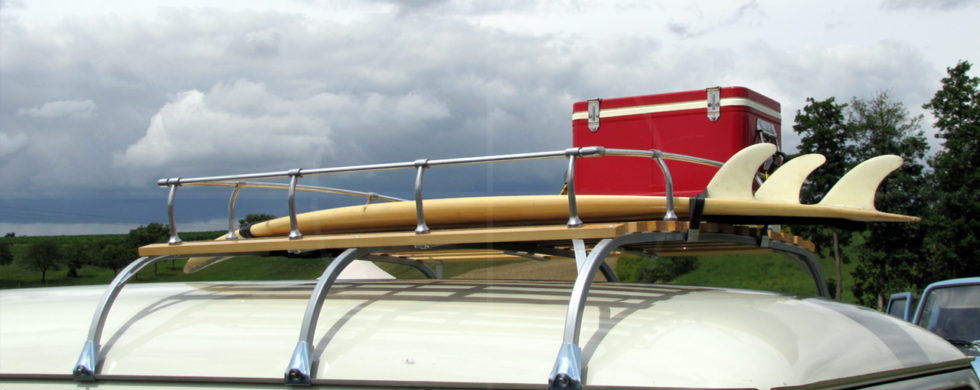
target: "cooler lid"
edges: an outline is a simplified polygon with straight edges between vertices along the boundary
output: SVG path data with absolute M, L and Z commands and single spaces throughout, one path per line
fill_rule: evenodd
M 697 90 L 640 96 L 590 100 L 577 102 L 573 106 L 573 120 L 585 120 L 590 119 L 590 110 L 595 118 L 607 118 L 623 116 L 698 109 L 707 110 L 710 118 L 712 112 L 717 113 L 721 107 L 738 106 L 752 108 L 769 117 L 778 123 L 781 119 L 779 103 L 759 93 L 744 87 L 719 87 L 702 90 Z

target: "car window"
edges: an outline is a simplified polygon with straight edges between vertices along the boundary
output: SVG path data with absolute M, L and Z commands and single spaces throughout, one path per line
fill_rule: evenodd
M 888 309 L 888 314 L 901 319 L 905 320 L 905 315 L 907 302 L 907 298 L 897 298 L 892 300 Z
M 970 286 L 954 286 L 934 289 L 924 298 L 922 311 L 918 319 L 918 325 L 923 327 L 947 339 L 969 341 L 980 340 L 980 288 L 980 284 Z

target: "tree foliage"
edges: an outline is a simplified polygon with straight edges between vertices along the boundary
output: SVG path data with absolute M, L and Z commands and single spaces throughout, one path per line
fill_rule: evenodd
M 4 240 L 0 240 L 0 265 L 8 265 L 13 263 L 14 258 L 11 250 L 12 244 L 8 241 Z
M 682 275 L 689 273 L 697 269 L 700 265 L 699 259 L 693 256 L 678 256 L 679 257 L 656 258 L 658 259 L 644 258 L 621 258 L 617 263 L 615 271 L 621 282 L 628 283 L 666 283 L 671 281 Z
M 82 268 L 82 266 L 91 264 L 93 259 L 91 246 L 81 242 L 69 242 L 61 245 L 64 263 L 65 267 L 68 269 L 67 277 L 79 277 L 78 271 Z
M 114 274 L 118 274 L 118 271 L 136 259 L 136 249 L 124 244 L 109 243 L 100 252 L 101 257 L 100 265 L 104 268 L 112 269 Z
M 853 99 L 848 114 L 848 122 L 853 127 L 855 139 L 855 156 L 862 161 L 881 155 L 898 155 L 905 160 L 903 165 L 890 175 L 879 185 L 875 201 L 876 208 L 884 212 L 909 215 L 922 215 L 927 209 L 924 188 L 926 181 L 923 175 L 924 167 L 920 162 L 924 159 L 928 146 L 921 126 L 923 116 L 912 117 L 902 103 L 893 101 L 888 92 L 884 90 L 869 100 Z M 859 263 L 854 273 L 855 281 L 854 294 L 862 304 L 883 309 L 885 294 L 907 289 L 915 278 L 915 269 L 925 257 L 924 244 L 926 229 L 919 223 L 869 223 L 865 243 L 859 246 L 857 251 Z
M 245 226 L 274 219 L 277 217 L 270 214 L 249 214 L 243 219 L 238 220 L 240 228 Z
M 959 62 L 954 68 L 947 68 L 948 76 L 941 81 L 943 86 L 923 108 L 930 109 L 937 120 L 933 126 L 938 130 L 936 137 L 942 139 L 943 150 L 936 153 L 929 163 L 934 170 L 936 202 L 934 212 L 928 214 L 926 224 L 930 232 L 926 246 L 931 250 L 930 261 L 924 271 L 924 283 L 946 279 L 980 275 L 980 197 L 976 191 L 980 186 L 980 105 L 980 78 L 967 76 L 972 64 L 968 62 Z
M 139 227 L 130 231 L 127 236 L 127 241 L 132 245 L 138 248 L 139 247 L 155 243 L 159 243 L 166 242 L 169 238 L 169 226 L 154 222 L 147 225 Z
M 793 128 L 795 132 L 801 136 L 801 144 L 799 148 L 799 155 L 815 153 L 821 154 L 826 158 L 826 162 L 808 177 L 801 190 L 801 204 L 817 204 L 849 169 L 855 165 L 855 132 L 853 126 L 846 122 L 844 113 L 848 105 L 836 103 L 834 97 L 822 101 L 817 101 L 813 98 L 807 98 L 807 104 L 802 111 L 797 111 Z M 849 264 L 849 259 L 840 250 L 840 246 L 848 246 L 851 234 L 842 234 L 837 230 L 817 225 L 802 225 L 793 227 L 794 232 L 813 241 L 822 254 L 832 253 L 835 258 L 836 277 L 833 284 L 836 297 L 840 300 L 841 272 L 841 262 Z
M 55 242 L 51 240 L 39 240 L 28 245 L 26 252 L 21 259 L 22 266 L 29 270 L 38 271 L 42 273 L 41 283 L 46 283 L 46 273 L 49 271 L 56 271 L 60 269 L 60 264 L 62 260 L 62 254 L 59 245 Z

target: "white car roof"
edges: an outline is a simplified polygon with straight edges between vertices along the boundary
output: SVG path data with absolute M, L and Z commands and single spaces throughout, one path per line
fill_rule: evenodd
M 729 289 L 621 284 L 595 284 L 589 296 L 581 332 L 585 386 L 768 388 L 799 385 L 884 372 L 964 364 L 962 354 L 936 335 L 905 322 L 867 309 L 818 298 Z M 360 383 L 449 383 L 464 387 L 479 384 L 546 386 L 562 337 L 571 284 L 556 282 L 397 281 L 337 283 L 323 306 L 315 340 L 313 384 L 349 381 Z M 123 289 L 109 315 L 103 337 L 99 378 L 222 378 L 232 382 L 281 383 L 294 347 L 312 286 L 312 282 L 274 282 L 135 284 Z M 104 286 L 0 290 L 0 374 L 52 375 L 69 378 Z

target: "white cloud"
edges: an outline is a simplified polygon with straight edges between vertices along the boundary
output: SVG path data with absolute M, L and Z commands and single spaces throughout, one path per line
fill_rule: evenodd
M 242 79 L 232 84 L 219 83 L 206 93 L 195 90 L 180 93 L 160 109 L 152 118 L 144 136 L 121 152 L 114 153 L 113 166 L 131 171 L 144 182 L 149 174 L 174 175 L 211 175 L 230 170 L 251 172 L 320 167 L 325 160 L 332 160 L 337 138 L 345 139 L 345 152 L 357 144 L 355 140 L 372 132 L 379 132 L 379 137 L 399 128 L 449 117 L 448 107 L 436 99 L 414 91 L 402 96 L 388 96 L 375 93 L 356 95 L 320 93 L 305 99 L 289 100 L 269 91 L 265 85 Z M 331 129 L 337 125 L 347 132 L 339 135 Z M 383 124 L 400 124 L 389 128 Z
M 153 116 L 145 135 L 123 152 L 117 152 L 113 157 L 114 166 L 134 170 L 142 168 L 166 168 L 171 171 L 186 171 L 195 172 L 214 164 L 278 167 L 308 163 L 329 152 L 333 144 L 328 126 L 322 118 L 301 108 L 302 102 L 287 101 L 267 91 L 262 84 L 241 80 L 231 85 L 218 84 L 208 94 L 195 90 L 180 93 Z
M 92 100 L 71 100 L 67 101 L 60 101 L 48 102 L 39 107 L 25 108 L 20 108 L 16 115 L 24 115 L 34 117 L 46 118 L 69 117 L 76 119 L 86 119 L 93 118 L 96 114 L 97 107 Z
M 945 11 L 963 9 L 980 5 L 980 1 L 976 0 L 884 0 L 881 5 L 882 9 L 889 10 L 922 9 L 929 9 Z
M 24 149 L 28 145 L 29 141 L 27 137 L 23 134 L 17 134 L 11 137 L 6 132 L 0 132 L 0 158 L 10 156 Z

